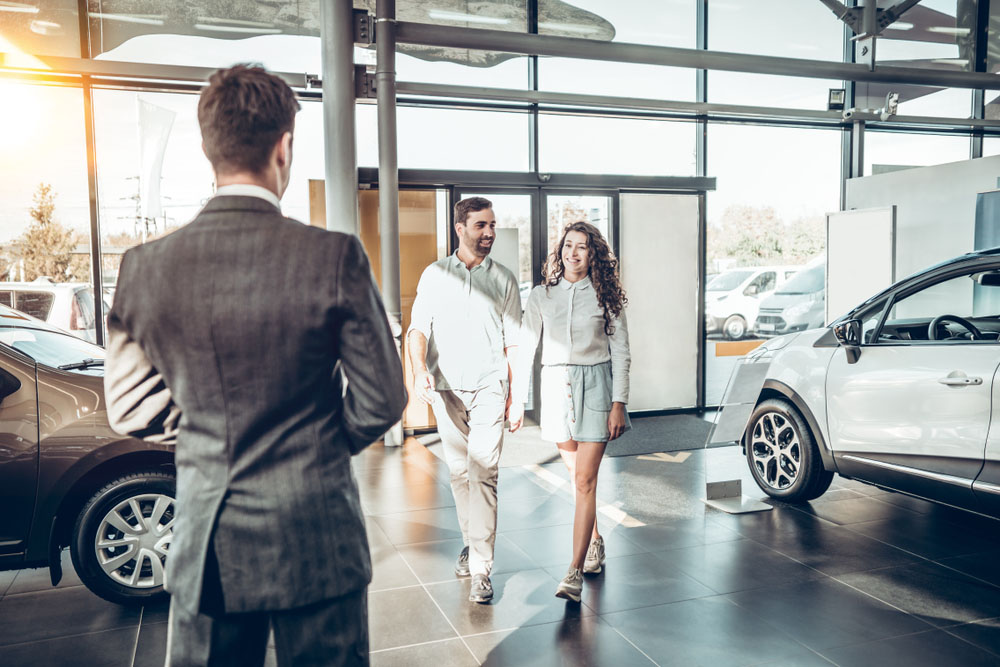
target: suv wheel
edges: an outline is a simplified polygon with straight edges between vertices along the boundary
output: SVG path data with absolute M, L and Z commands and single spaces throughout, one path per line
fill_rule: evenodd
M 804 420 L 794 406 L 784 399 L 766 399 L 755 408 L 744 436 L 744 442 L 747 460 L 755 481 L 765 493 L 774 498 L 792 502 L 803 502 L 817 498 L 828 489 L 832 481 L 833 473 L 824 469 L 815 440 Z
M 747 322 L 741 315 L 732 315 L 726 319 L 723 327 L 723 331 L 729 340 L 740 340 L 747 334 Z
M 115 603 L 145 603 L 163 594 L 164 567 L 173 533 L 174 516 L 175 478 L 170 474 L 155 469 L 127 475 L 114 480 L 95 493 L 85 505 L 76 520 L 71 541 L 71 553 L 74 566 L 83 583 L 99 596 Z

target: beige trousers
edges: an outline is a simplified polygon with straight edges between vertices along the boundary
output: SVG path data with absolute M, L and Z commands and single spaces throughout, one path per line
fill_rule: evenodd
M 507 383 L 498 381 L 476 391 L 441 390 L 437 392 L 432 405 L 442 442 L 445 459 L 450 471 L 451 484 L 464 543 L 469 549 L 470 574 L 490 574 L 493 562 L 497 520 L 497 487 L 499 459 L 502 445 L 504 416 L 507 391 Z

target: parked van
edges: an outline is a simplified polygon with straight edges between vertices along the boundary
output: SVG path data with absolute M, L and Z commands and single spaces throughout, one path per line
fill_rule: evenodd
M 755 335 L 766 338 L 824 326 L 825 310 L 825 258 L 813 262 L 761 302 L 754 326 Z
M 53 283 L 50 278 L 43 277 L 31 282 L 0 282 L 0 305 L 8 306 L 44 321 L 89 342 L 96 342 L 96 325 L 93 288 L 87 283 Z M 107 314 L 109 307 L 105 299 L 103 313 Z
M 781 285 L 801 267 L 793 266 L 771 266 L 769 267 L 751 267 L 732 269 L 718 275 L 707 283 L 705 292 L 706 308 L 706 335 L 721 333 L 730 340 L 738 340 L 744 337 L 757 317 L 760 300 Z

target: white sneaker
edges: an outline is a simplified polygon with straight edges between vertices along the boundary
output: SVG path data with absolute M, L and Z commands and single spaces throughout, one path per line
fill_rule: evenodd
M 580 570 L 571 567 L 564 578 L 559 584 L 555 596 L 578 603 L 581 601 L 582 588 L 583 578 Z
M 590 543 L 582 570 L 583 574 L 598 574 L 602 572 L 602 567 L 605 562 L 606 558 L 605 546 L 603 537 L 599 537 Z

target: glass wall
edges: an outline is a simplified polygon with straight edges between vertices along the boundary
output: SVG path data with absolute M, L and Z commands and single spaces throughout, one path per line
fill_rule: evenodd
M 92 341 L 97 339 L 91 264 L 90 225 L 86 151 L 83 129 L 83 96 L 80 88 L 30 85 L 0 80 L 0 152 L 4 157 L 0 166 L 0 304 L 14 307 Z
M 965 135 L 936 135 L 866 131 L 864 138 L 864 175 L 871 175 L 913 167 L 941 164 L 970 159 L 970 138 Z
M 813 274 L 825 266 L 825 214 L 839 209 L 839 181 L 841 138 L 840 131 L 741 125 L 709 124 L 708 170 L 717 179 L 718 189 L 707 196 L 706 278 L 705 305 L 706 314 L 705 367 L 706 404 L 718 404 L 736 360 L 766 337 L 823 325 L 823 277 L 817 291 Z

